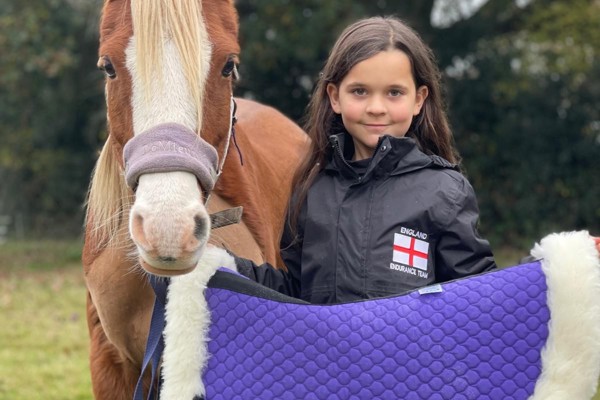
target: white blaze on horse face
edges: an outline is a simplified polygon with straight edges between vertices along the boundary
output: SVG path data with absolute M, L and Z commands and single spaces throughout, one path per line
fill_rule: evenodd
M 195 131 L 199 131 L 197 108 L 188 85 L 177 48 L 172 40 L 167 40 L 164 44 L 162 51 L 162 60 L 155 66 L 158 79 L 154 79 L 150 82 L 143 82 L 136 69 L 136 50 L 133 36 L 126 50 L 126 64 L 132 78 L 132 111 L 134 135 L 138 135 L 152 127 L 162 123 L 177 123 Z M 210 45 L 203 45 L 203 66 L 200 70 L 208 72 L 210 63 L 211 51 Z M 207 76 L 203 76 L 198 85 L 204 86 Z
M 196 177 L 188 172 L 146 173 L 140 177 L 135 200 L 130 213 L 130 233 L 138 250 L 142 267 L 150 273 L 166 276 L 189 272 L 195 267 L 207 242 L 210 229 L 210 218 L 202 202 L 202 196 Z M 134 135 L 139 135 L 157 125 L 165 123 L 178 123 L 198 133 L 201 129 L 198 108 L 189 89 L 177 48 L 171 40 L 166 41 L 162 50 L 162 60 L 155 66 L 161 79 L 144 82 L 136 70 L 136 48 L 132 37 L 126 52 L 127 66 L 132 78 L 132 111 Z M 210 44 L 205 44 L 203 56 L 204 71 L 208 71 L 210 63 Z M 198 84 L 204 86 L 205 75 Z

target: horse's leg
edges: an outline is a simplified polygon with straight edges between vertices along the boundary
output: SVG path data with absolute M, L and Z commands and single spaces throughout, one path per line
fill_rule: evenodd
M 87 316 L 90 339 L 90 367 L 93 393 L 96 400 L 128 400 L 132 399 L 139 372 L 139 368 L 121 354 L 113 344 L 108 340 L 100 322 L 98 314 L 89 294 L 88 293 L 87 308 Z M 146 382 L 146 389 L 148 384 L 150 382 Z
M 94 392 L 97 399 L 131 399 L 139 375 L 144 353 L 154 298 L 154 294 L 144 275 L 135 270 L 131 258 L 127 256 L 127 246 L 117 247 L 108 247 L 97 253 L 92 253 L 87 246 L 84 250 L 83 264 L 88 295 L 87 315 L 90 340 L 90 365 Z M 120 238 L 119 243 L 126 243 L 125 238 Z

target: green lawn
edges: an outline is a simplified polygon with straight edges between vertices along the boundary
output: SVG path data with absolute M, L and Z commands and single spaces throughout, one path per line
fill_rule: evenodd
M 92 399 L 88 362 L 88 340 L 85 316 L 85 300 L 86 294 L 80 262 L 81 243 L 77 241 L 38 241 L 34 242 L 10 242 L 0 246 L 0 400 L 77 400 Z M 497 255 L 499 265 L 514 265 L 520 256 L 504 252 Z M 600 400 L 598 393 L 593 400 Z
M 32 243 L 8 243 L 0 246 L 0 399 L 13 400 L 55 399 L 59 400 L 92 399 L 88 360 L 88 340 L 85 316 L 85 301 L 86 293 L 79 260 L 81 244 L 77 242 L 44 241 Z

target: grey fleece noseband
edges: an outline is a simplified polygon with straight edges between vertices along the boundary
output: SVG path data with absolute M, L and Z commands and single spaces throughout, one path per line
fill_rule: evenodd
M 124 147 L 125 174 L 127 185 L 133 189 L 137 187 L 139 178 L 142 174 L 149 173 L 184 171 L 192 173 L 197 177 L 203 190 L 208 193 L 213 189 L 217 178 L 218 156 L 214 147 L 197 135 L 191 130 L 181 125 L 173 123 L 166 123 L 154 127 L 132 138 Z

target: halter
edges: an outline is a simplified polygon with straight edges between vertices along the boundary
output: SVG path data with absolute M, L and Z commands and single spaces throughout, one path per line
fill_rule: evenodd
M 224 151 L 220 159 L 214 146 L 207 142 L 190 129 L 180 124 L 172 123 L 161 124 L 151 128 L 134 137 L 125 145 L 123 155 L 124 159 L 126 183 L 134 192 L 137 187 L 140 175 L 148 173 L 183 171 L 192 173 L 196 176 L 205 195 L 205 204 L 207 204 L 216 183 L 222 172 L 229 146 L 234 133 L 234 126 L 237 119 L 235 115 L 237 106 L 232 95 L 230 105 L 230 116 Z M 242 208 L 238 207 L 210 214 L 213 229 L 239 222 L 241 218 Z
M 226 155 L 227 155 L 232 137 L 234 137 L 234 126 L 237 121 L 236 113 L 237 109 L 237 105 L 232 95 L 230 101 L 230 116 L 229 120 L 230 122 L 226 140 L 225 142 L 225 146 L 218 170 L 217 171 L 217 179 L 221 175 L 223 166 L 224 164 Z
M 230 121 L 225 143 L 225 147 L 220 162 L 216 149 L 190 129 L 180 124 L 170 123 L 158 125 L 134 137 L 125 145 L 123 155 L 124 159 L 126 183 L 134 192 L 137 187 L 140 176 L 145 173 L 182 171 L 191 172 L 196 176 L 205 195 L 205 205 L 207 204 L 213 189 L 222 172 L 231 139 L 235 137 L 234 126 L 237 121 L 236 114 L 237 105 L 231 95 L 230 106 Z M 158 372 L 163 347 L 162 330 L 164 326 L 164 306 L 166 302 L 166 290 L 169 280 L 164 280 L 151 276 L 150 281 L 156 296 L 146 353 L 143 360 L 142 373 L 151 365 L 151 382 L 155 382 L 155 376 Z M 211 230 L 237 223 L 241 220 L 243 207 L 234 207 L 210 214 Z M 143 377 L 140 377 L 135 388 L 134 400 L 143 400 Z M 156 388 L 152 383 L 147 399 L 153 398 Z

